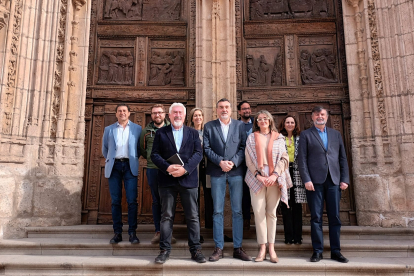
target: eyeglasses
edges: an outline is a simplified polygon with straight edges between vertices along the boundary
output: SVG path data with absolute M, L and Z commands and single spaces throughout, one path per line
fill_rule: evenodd
M 150 114 L 155 115 L 160 115 L 166 113 L 164 112 L 153 112 Z
M 268 121 L 271 119 L 267 118 L 258 118 L 257 121 L 260 122 Z
M 242 108 L 240 109 L 244 111 L 245 110 L 250 110 L 252 108 L 248 107 L 250 108 Z

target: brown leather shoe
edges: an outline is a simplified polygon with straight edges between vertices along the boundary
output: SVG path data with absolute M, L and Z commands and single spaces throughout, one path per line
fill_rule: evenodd
M 234 258 L 235 258 L 245 261 L 252 261 L 252 258 L 248 255 L 246 253 L 243 249 L 242 247 L 238 248 L 234 248 L 233 257 Z
M 217 247 L 209 258 L 209 261 L 213 262 L 217 261 L 221 258 L 223 258 L 223 254 L 222 249 L 221 249 Z

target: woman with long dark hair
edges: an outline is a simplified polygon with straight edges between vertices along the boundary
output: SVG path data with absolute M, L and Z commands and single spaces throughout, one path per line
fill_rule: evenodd
M 297 161 L 297 155 L 298 151 L 300 130 L 296 118 L 291 115 L 287 115 L 281 122 L 279 126 L 280 133 L 285 136 L 286 147 L 289 157 L 289 172 L 294 186 L 288 190 L 289 199 L 288 203 L 290 208 L 284 203 L 281 204 L 285 236 L 285 244 L 302 244 L 302 203 L 306 203 L 306 191 L 300 176 Z

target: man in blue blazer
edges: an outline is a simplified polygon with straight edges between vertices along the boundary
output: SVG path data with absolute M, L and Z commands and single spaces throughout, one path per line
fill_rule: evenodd
M 122 208 L 121 204 L 122 196 L 122 180 L 124 184 L 128 206 L 129 241 L 134 244 L 139 243 L 139 240 L 136 235 L 137 221 L 137 185 L 139 149 L 139 140 L 142 128 L 129 120 L 130 114 L 130 109 L 128 105 L 124 104 L 119 104 L 116 108 L 116 112 L 117 122 L 105 128 L 103 137 L 102 148 L 102 153 L 105 158 L 105 177 L 108 178 L 110 195 L 111 195 L 111 202 L 114 236 L 110 241 L 111 244 L 119 243 L 122 239 Z
M 308 203 L 311 214 L 311 235 L 313 250 L 313 254 L 310 260 L 312 262 L 317 262 L 323 259 L 323 233 L 322 226 L 323 218 L 324 200 L 326 203 L 326 209 L 328 218 L 330 243 L 331 249 L 331 259 L 346 263 L 348 260 L 340 252 L 340 232 L 341 224 L 339 211 L 340 207 L 341 191 L 347 189 L 349 182 L 349 171 L 345 149 L 340 132 L 330 128 L 326 127 L 328 116 L 327 110 L 320 106 L 318 106 L 312 109 L 312 118 L 314 126 L 306 130 L 301 132 L 298 154 L 298 164 L 301 177 L 306 189 Z
M 196 130 L 184 125 L 184 121 L 186 114 L 186 110 L 183 104 L 179 103 L 174 103 L 170 106 L 169 113 L 171 125 L 160 128 L 155 135 L 151 156 L 151 160 L 159 168 L 158 179 L 158 188 L 160 197 L 161 207 L 160 238 L 160 254 L 155 258 L 155 263 L 162 264 L 169 259 L 171 248 L 171 242 L 176 205 L 177 194 L 180 194 L 182 204 L 187 225 L 188 237 L 188 244 L 192 259 L 199 263 L 204 263 L 206 260 L 201 251 L 200 238 L 200 229 L 198 211 L 198 179 L 197 166 L 203 158 L 201 143 L 198 132 Z M 171 157 L 178 154 L 183 164 L 169 163 L 167 160 Z
M 241 121 L 231 119 L 231 103 L 226 99 L 220 99 L 217 104 L 217 114 L 219 119 L 208 122 L 204 127 L 204 133 L 203 137 L 204 149 L 207 159 L 206 174 L 211 175 L 211 192 L 213 200 L 214 211 L 213 216 L 213 237 L 215 244 L 215 249 L 212 255 L 210 256 L 209 261 L 217 261 L 223 257 L 224 238 L 223 231 L 223 222 L 224 204 L 227 182 L 229 183 L 229 187 L 232 213 L 233 241 L 234 250 L 233 257 L 246 261 L 252 261 L 251 257 L 247 255 L 242 248 L 243 230 L 242 200 L 243 194 L 244 167 L 245 155 L 245 148 L 247 136 L 244 125 Z

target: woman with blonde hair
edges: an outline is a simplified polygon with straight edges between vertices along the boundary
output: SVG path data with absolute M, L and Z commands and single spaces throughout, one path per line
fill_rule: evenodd
M 266 259 L 266 246 L 267 242 L 269 246 L 269 250 L 270 262 L 278 263 L 278 258 L 274 249 L 274 245 L 276 233 L 276 223 L 277 221 L 276 210 L 280 200 L 288 204 L 287 188 L 293 187 L 288 169 L 289 165 L 289 158 L 286 149 L 284 136 L 277 132 L 272 115 L 267 110 L 262 110 L 256 114 L 253 125 L 253 132 L 247 138 L 245 154 L 246 158 L 246 164 L 248 168 L 246 175 L 245 180 L 250 189 L 251 200 L 255 218 L 257 241 L 260 246 L 258 254 L 255 261 L 260 262 Z

